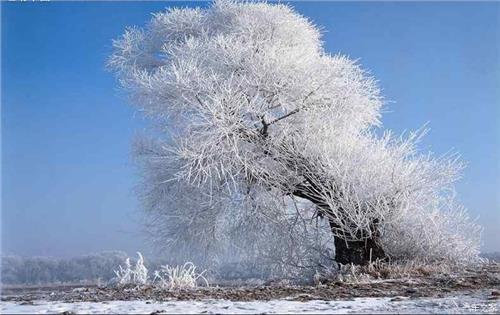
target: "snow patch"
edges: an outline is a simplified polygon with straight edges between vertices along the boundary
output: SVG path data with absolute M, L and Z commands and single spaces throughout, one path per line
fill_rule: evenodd
M 128 313 L 141 314 L 149 314 L 153 312 L 170 313 L 185 313 L 248 314 L 252 313 L 263 314 L 288 313 L 325 314 L 360 313 L 498 313 L 500 309 L 500 301 L 485 301 L 476 297 L 462 296 L 448 298 L 439 298 L 397 299 L 385 297 L 381 298 L 357 298 L 350 300 L 325 301 L 317 300 L 304 302 L 281 300 L 241 302 L 236 302 L 225 300 L 181 301 L 167 301 L 163 302 L 145 301 L 77 302 L 73 303 L 40 301 L 34 301 L 32 305 L 22 305 L 16 302 L 1 302 L 1 313 L 18 314 L 28 313 L 39 314 L 61 313 L 67 311 L 77 313 L 98 314 Z

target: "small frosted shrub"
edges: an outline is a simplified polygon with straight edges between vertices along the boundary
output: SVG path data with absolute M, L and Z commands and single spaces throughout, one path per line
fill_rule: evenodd
M 193 263 L 189 262 L 179 266 L 170 266 L 168 265 L 160 266 L 160 270 L 154 270 L 154 277 L 151 281 L 148 276 L 148 270 L 144 264 L 144 259 L 141 253 L 137 252 L 139 258 L 133 267 L 130 261 L 130 258 L 126 258 L 124 268 L 120 265 L 118 270 L 114 271 L 116 276 L 115 279 L 117 285 L 120 286 L 133 285 L 137 286 L 150 284 L 163 289 L 187 289 L 196 288 L 200 282 L 208 287 L 209 285 L 207 279 L 202 275 L 207 271 L 205 270 L 200 273 L 196 272 L 196 267 Z
M 118 285 L 144 285 L 148 283 L 148 270 L 144 264 L 144 259 L 141 253 L 137 252 L 139 258 L 133 268 L 130 262 L 130 258 L 125 259 L 125 267 L 119 266 L 119 269 L 114 271 L 116 276 L 116 278 Z
M 197 287 L 199 281 L 203 282 L 208 288 L 209 284 L 207 280 L 203 275 L 206 271 L 206 270 L 200 273 L 196 273 L 196 268 L 194 264 L 190 262 L 188 262 L 181 266 L 174 266 L 176 267 L 165 265 L 166 266 L 161 266 L 159 271 L 155 271 L 154 275 L 153 283 L 158 286 L 165 289 L 191 289 Z

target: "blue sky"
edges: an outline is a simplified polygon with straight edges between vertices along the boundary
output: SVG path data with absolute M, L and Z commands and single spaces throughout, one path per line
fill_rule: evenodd
M 130 141 L 134 134 L 144 129 L 144 123 L 117 89 L 113 76 L 103 68 L 111 49 L 111 40 L 121 34 L 126 26 L 145 24 L 151 13 L 169 6 L 207 6 L 205 2 L 188 3 L 170 2 L 1 2 L 2 70 L 2 252 L 10 254 L 68 256 L 109 249 L 142 250 L 147 246 L 140 232 L 141 213 L 134 191 L 137 174 L 130 157 Z M 500 164 L 499 160 L 500 134 L 499 124 L 500 98 L 500 3 L 368 2 L 292 2 L 294 7 L 324 29 L 324 41 L 329 52 L 346 54 L 357 60 L 377 78 L 389 103 L 383 118 L 384 127 L 398 131 L 417 129 L 428 121 L 431 131 L 422 144 L 422 149 L 442 153 L 451 149 L 460 152 L 469 165 L 457 187 L 461 200 L 484 227 L 484 250 L 500 250 Z

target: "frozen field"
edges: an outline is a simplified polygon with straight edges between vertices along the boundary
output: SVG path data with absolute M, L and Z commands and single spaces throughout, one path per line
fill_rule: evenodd
M 121 314 L 134 313 L 150 314 L 171 313 L 215 313 L 219 314 L 240 313 L 270 314 L 275 313 L 331 314 L 340 313 L 470 313 L 500 313 L 500 279 L 499 264 L 491 264 L 479 270 L 465 270 L 458 274 L 448 274 L 410 278 L 375 280 L 354 283 L 340 282 L 318 285 L 303 286 L 285 285 L 229 286 L 178 290 L 167 290 L 150 285 L 117 287 L 88 285 L 84 286 L 64 285 L 4 287 L 1 293 L 1 301 L 0 313 L 5 314 L 36 313 L 41 314 L 48 313 L 59 314 L 64 312 Z
M 355 298 L 351 300 L 326 301 L 314 300 L 305 302 L 281 300 L 241 302 L 234 302 L 226 300 L 180 301 L 163 302 L 143 301 L 78 302 L 68 303 L 53 301 L 36 301 L 23 305 L 19 302 L 2 302 L 1 313 L 17 314 L 36 313 L 40 314 L 69 312 L 80 313 L 141 313 L 145 314 L 158 313 L 216 313 L 220 314 L 231 313 L 255 313 L 259 314 L 268 313 L 312 313 L 316 314 L 349 313 L 496 313 L 500 312 L 500 304 L 499 300 L 487 301 L 476 296 L 459 296 L 447 298 Z

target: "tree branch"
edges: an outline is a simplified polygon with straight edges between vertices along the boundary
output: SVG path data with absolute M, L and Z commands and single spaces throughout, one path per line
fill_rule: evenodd
M 296 108 L 298 109 L 293 110 L 290 112 L 280 117 L 275 119 L 272 121 L 267 124 L 270 125 L 271 125 L 277 122 L 290 116 L 299 112 L 300 110 L 300 108 Z

